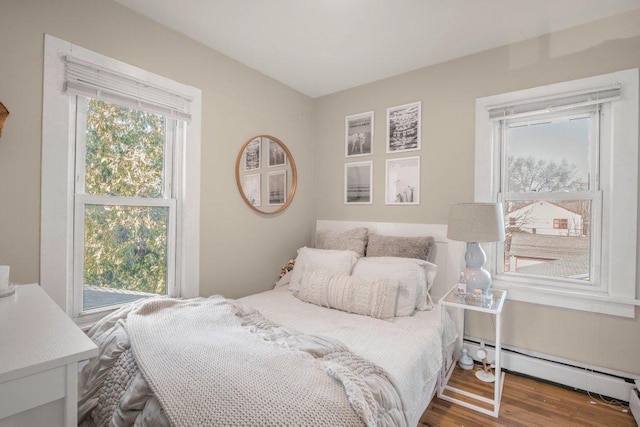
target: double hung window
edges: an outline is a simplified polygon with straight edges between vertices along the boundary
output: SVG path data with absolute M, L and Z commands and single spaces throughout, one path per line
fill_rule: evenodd
M 600 235 L 601 195 L 599 188 L 599 107 L 567 109 L 559 113 L 543 113 L 519 118 L 498 120 L 496 124 L 497 140 L 501 154 L 500 186 L 497 198 L 503 203 L 506 221 L 506 239 L 498 256 L 496 273 L 518 278 L 552 279 L 554 285 L 569 288 L 598 284 L 598 272 L 599 240 L 592 237 Z
M 41 259 L 41 284 L 51 297 L 72 316 L 88 322 L 119 305 L 152 295 L 197 296 L 199 268 L 200 90 L 115 60 L 47 35 L 45 41 L 43 121 Z
M 175 148 L 180 145 L 177 136 L 184 133 L 184 122 L 142 110 L 82 96 L 76 96 L 76 158 L 74 242 L 74 283 L 83 284 L 75 288 L 74 299 L 79 314 L 157 294 L 176 295 L 175 282 L 176 200 L 173 179 Z
M 479 202 L 497 201 L 503 204 L 506 240 L 488 247 L 488 266 L 494 278 L 494 286 L 509 290 L 509 299 L 632 317 L 636 301 L 636 250 L 638 183 L 638 70 L 629 70 L 600 76 L 478 99 L 476 111 L 476 153 L 475 200 Z

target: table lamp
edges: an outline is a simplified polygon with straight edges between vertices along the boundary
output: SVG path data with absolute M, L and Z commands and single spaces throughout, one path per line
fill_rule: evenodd
M 466 267 L 464 271 L 468 292 L 472 292 L 476 289 L 480 289 L 484 295 L 488 294 L 492 282 L 490 273 L 482 267 L 486 261 L 485 253 L 478 243 L 483 242 L 500 242 L 505 240 L 505 232 L 502 205 L 498 203 L 464 203 L 451 205 L 449 215 L 447 237 L 452 240 L 467 242 L 465 257 Z

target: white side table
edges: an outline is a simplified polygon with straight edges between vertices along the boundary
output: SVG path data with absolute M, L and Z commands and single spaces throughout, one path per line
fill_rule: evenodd
M 504 374 L 501 370 L 501 315 L 507 292 L 503 290 L 490 290 L 494 298 L 489 302 L 483 303 L 475 300 L 472 296 L 468 294 L 464 297 L 458 297 L 455 293 L 457 287 L 453 287 L 439 302 L 443 306 L 455 307 L 459 309 L 475 311 L 492 314 L 496 316 L 495 328 L 495 369 L 494 398 L 490 399 L 455 387 L 449 386 L 448 382 L 457 364 L 457 359 L 452 363 L 448 371 L 441 374 L 438 387 L 438 397 L 442 399 L 497 418 L 499 413 L 504 379 Z M 493 406 L 493 411 L 489 410 L 485 408 L 450 396 L 444 393 L 447 391 L 457 393 L 480 402 L 486 403 Z
M 16 426 L 37 425 L 77 427 L 77 362 L 97 355 L 98 348 L 37 284 L 18 286 L 14 294 L 0 299 L 0 426 Z

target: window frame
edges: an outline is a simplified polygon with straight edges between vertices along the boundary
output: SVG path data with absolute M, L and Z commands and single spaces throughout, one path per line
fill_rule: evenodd
M 175 142 L 179 135 L 184 132 L 184 122 L 165 117 L 164 143 L 163 154 L 163 183 L 162 194 L 157 197 L 143 197 L 100 195 L 86 193 L 86 127 L 88 104 L 89 98 L 78 95 L 70 95 L 71 105 L 76 105 L 75 124 L 75 145 L 74 226 L 74 273 L 74 283 L 84 283 L 84 274 L 85 214 L 87 205 L 110 206 L 159 207 L 168 208 L 167 240 L 166 244 L 167 254 L 167 275 L 166 279 L 167 295 L 171 297 L 180 296 L 180 290 L 176 288 L 176 213 L 177 207 L 176 190 L 173 183 L 176 179 L 173 175 L 176 170 L 173 164 L 180 164 L 180 153 L 178 149 L 181 145 Z M 73 314 L 75 318 L 94 315 L 115 309 L 127 304 L 127 302 L 89 309 L 84 309 L 84 286 L 73 286 Z
M 495 263 L 492 275 L 499 280 L 542 287 L 582 291 L 588 286 L 601 291 L 606 291 L 601 276 L 601 238 L 601 227 L 602 193 L 600 189 L 600 114 L 603 107 L 599 106 L 587 106 L 547 113 L 535 114 L 508 120 L 493 120 L 494 134 L 492 143 L 495 150 L 499 151 L 499 162 L 497 168 L 497 188 L 493 189 L 499 202 L 512 201 L 546 201 L 551 203 L 560 201 L 581 200 L 587 200 L 591 202 L 590 234 L 589 251 L 590 260 L 588 281 L 572 278 L 556 278 L 549 276 L 536 276 L 525 273 L 511 272 L 504 272 L 504 242 L 495 243 Z M 581 191 L 559 192 L 507 192 L 509 178 L 506 174 L 508 154 L 506 147 L 508 128 L 513 125 L 544 124 L 582 118 L 589 118 L 590 155 L 592 159 L 589 169 L 589 188 Z
M 193 297 L 199 296 L 199 245 L 201 110 L 201 91 L 197 89 L 72 44 L 45 34 L 43 101 L 42 185 L 41 204 L 41 231 L 40 284 L 58 305 L 79 323 L 90 323 L 116 308 L 84 314 L 81 306 L 77 307 L 76 289 L 83 286 L 74 286 L 74 271 L 78 266 L 74 264 L 74 223 L 78 218 L 75 213 L 76 145 L 76 96 L 64 93 L 65 69 L 65 56 L 72 54 L 76 57 L 113 70 L 151 84 L 191 96 L 193 100 L 191 108 L 191 122 L 184 124 L 183 129 L 175 132 L 174 161 L 171 175 L 173 179 L 168 183 L 175 191 L 175 239 L 175 286 L 174 296 Z M 96 196 L 80 196 L 80 206 L 89 201 L 97 201 Z M 137 203 L 131 200 L 119 200 L 124 203 Z
M 481 98 L 476 101 L 475 187 L 473 196 L 476 202 L 498 202 L 501 182 L 500 166 L 504 160 L 498 143 L 501 137 L 499 126 L 489 118 L 489 109 L 495 106 L 522 103 L 537 99 L 558 98 L 571 94 L 619 85 L 623 93 L 620 98 L 600 105 L 599 133 L 600 137 L 600 189 L 595 193 L 602 199 L 601 220 L 594 219 L 602 224 L 602 228 L 591 242 L 599 242 L 598 257 L 594 262 L 599 271 L 600 285 L 589 287 L 558 287 L 555 280 L 538 280 L 497 277 L 498 244 L 483 244 L 487 252 L 487 267 L 494 278 L 494 287 L 509 290 L 508 299 L 558 307 L 597 312 L 626 317 L 635 317 L 635 306 L 640 304 L 636 298 L 638 285 L 636 281 L 637 265 L 637 238 L 629 239 L 629 235 L 637 236 L 638 220 L 638 68 L 598 76 Z M 539 197 L 545 198 L 542 192 Z

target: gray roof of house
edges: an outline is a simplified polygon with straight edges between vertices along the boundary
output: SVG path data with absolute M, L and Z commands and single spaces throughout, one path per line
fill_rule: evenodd
M 589 237 L 585 236 L 565 236 L 534 234 L 517 232 L 512 234 L 510 249 L 509 254 L 513 256 L 524 258 L 528 258 L 554 260 L 584 255 L 589 253 Z
M 580 255 L 526 266 L 517 269 L 518 272 L 530 274 L 558 277 L 589 278 L 589 253 Z

